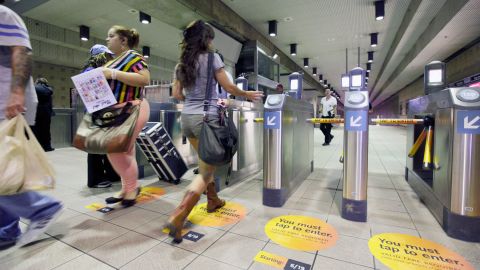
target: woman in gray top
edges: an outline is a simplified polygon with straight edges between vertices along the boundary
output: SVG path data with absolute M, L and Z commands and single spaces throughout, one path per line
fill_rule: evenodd
M 180 62 L 176 67 L 174 79 L 173 96 L 178 99 L 185 101 L 181 119 L 183 133 L 198 153 L 199 137 L 204 116 L 203 105 L 208 76 L 208 53 L 213 52 L 212 43 L 214 36 L 213 28 L 200 19 L 189 24 L 182 34 L 184 38 L 181 44 L 181 53 Z M 185 220 L 199 199 L 202 193 L 207 189 L 207 211 L 212 212 L 225 205 L 225 201 L 218 198 L 213 178 L 216 167 L 203 162 L 199 157 L 199 173 L 189 186 L 183 200 L 170 217 L 166 226 L 170 229 L 170 234 L 174 239 L 174 243 L 180 243 L 182 239 L 181 231 Z M 214 59 L 212 65 L 215 72 L 211 74 L 214 78 L 211 88 L 212 97 L 210 101 L 208 121 L 215 123 L 219 122 L 217 103 L 218 98 L 215 89 L 216 81 L 232 95 L 244 97 L 249 100 L 260 101 L 263 96 L 262 92 L 256 91 L 244 91 L 236 87 L 228 78 L 224 69 L 224 65 L 218 54 L 214 54 Z M 185 88 L 185 95 L 182 93 Z

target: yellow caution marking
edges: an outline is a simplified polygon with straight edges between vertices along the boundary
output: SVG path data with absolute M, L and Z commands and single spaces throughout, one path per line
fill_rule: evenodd
M 377 125 L 380 124 L 396 125 L 407 124 L 421 124 L 425 121 L 422 119 L 384 119 L 379 118 L 375 119 L 372 119 L 372 122 L 376 123 Z
M 423 168 L 426 169 L 430 169 L 430 166 L 432 162 L 432 157 L 431 153 L 432 149 L 433 129 L 432 127 L 428 127 L 428 129 L 426 139 L 425 149 L 423 163 Z
M 425 140 L 427 134 L 426 129 L 425 127 L 415 142 L 410 151 L 408 155 L 408 157 L 413 158 L 417 152 L 421 145 Z
M 306 122 L 315 124 L 330 123 L 344 123 L 344 119 L 342 118 L 309 118 L 311 119 L 307 119 Z

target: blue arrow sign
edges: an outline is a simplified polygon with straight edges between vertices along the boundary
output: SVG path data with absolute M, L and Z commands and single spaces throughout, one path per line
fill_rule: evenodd
M 480 110 L 471 110 L 469 111 L 463 110 L 457 112 L 457 120 L 456 118 L 457 125 L 456 123 L 458 133 L 471 134 L 480 134 Z
M 280 125 L 281 117 L 280 111 L 265 111 L 264 114 L 264 128 L 269 129 L 280 129 Z
M 345 118 L 345 128 L 349 131 L 367 131 L 368 118 L 367 111 L 346 111 Z

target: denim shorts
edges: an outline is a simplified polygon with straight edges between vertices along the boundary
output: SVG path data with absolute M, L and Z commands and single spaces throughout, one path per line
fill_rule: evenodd
M 199 139 L 200 137 L 201 130 L 203 121 L 203 114 L 182 114 L 181 117 L 181 124 L 184 137 L 185 136 L 188 138 L 194 138 Z M 218 115 L 209 114 L 208 119 L 209 123 L 214 125 L 219 123 L 219 119 Z

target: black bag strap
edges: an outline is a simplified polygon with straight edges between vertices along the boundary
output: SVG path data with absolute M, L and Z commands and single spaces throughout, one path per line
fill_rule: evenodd
M 93 113 L 92 116 L 92 122 L 97 126 L 101 128 L 116 126 L 123 124 L 127 119 L 130 116 L 129 109 L 133 107 L 133 105 L 131 102 L 127 102 L 127 104 L 122 108 L 120 114 L 109 117 L 103 117 L 98 113 Z M 106 124 L 102 124 L 101 122 L 107 122 Z
M 210 90 L 213 82 L 213 62 L 214 54 L 211 52 L 208 53 L 207 76 L 207 81 L 205 94 L 204 105 L 204 114 L 206 115 L 208 111 L 210 105 L 210 101 L 212 94 Z

